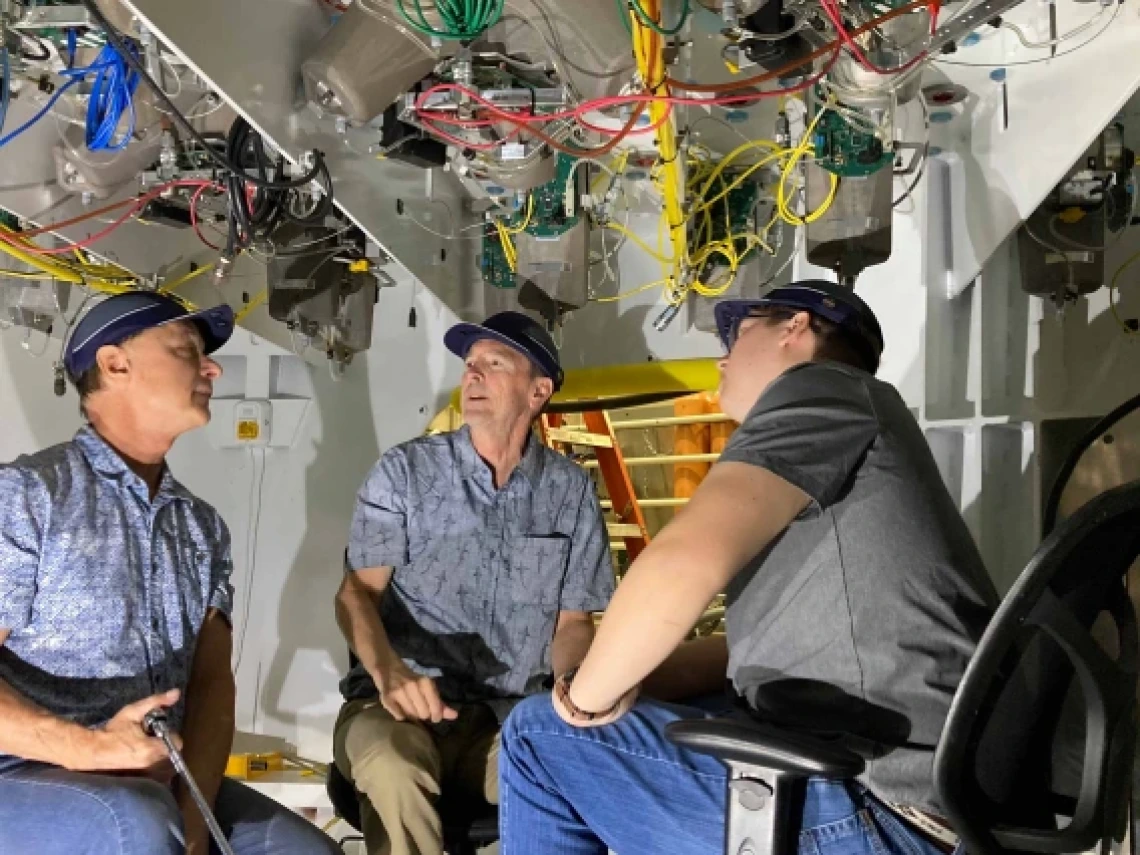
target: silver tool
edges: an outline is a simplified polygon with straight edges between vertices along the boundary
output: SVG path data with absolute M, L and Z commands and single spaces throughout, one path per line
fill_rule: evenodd
M 149 735 L 159 737 L 165 745 L 176 772 L 181 776 L 204 819 L 212 837 L 222 855 L 236 855 L 230 845 L 180 752 L 172 739 L 166 711 L 160 708 L 148 712 L 142 722 L 143 729 Z

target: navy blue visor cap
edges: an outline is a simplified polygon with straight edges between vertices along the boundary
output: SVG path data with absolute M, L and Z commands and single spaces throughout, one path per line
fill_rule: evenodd
M 730 350 L 735 343 L 741 322 L 746 318 L 760 313 L 767 308 L 780 308 L 810 312 L 833 323 L 848 333 L 851 342 L 865 359 L 872 374 L 878 369 L 884 346 L 884 339 L 879 322 L 870 307 L 851 289 L 826 280 L 805 280 L 783 287 L 774 289 L 762 298 L 749 300 L 722 300 L 714 308 L 718 334 L 726 349 Z
M 466 359 L 469 350 L 478 340 L 491 339 L 506 345 L 527 357 L 542 373 L 553 381 L 555 392 L 560 389 L 564 379 L 557 348 L 552 338 L 542 324 L 526 315 L 512 311 L 503 311 L 488 318 L 482 324 L 460 323 L 449 329 L 444 338 L 444 344 L 451 352 L 462 359 Z
M 179 321 L 189 321 L 195 324 L 203 339 L 205 354 L 213 353 L 228 341 L 234 331 L 234 312 L 227 304 L 192 313 L 173 297 L 150 291 L 131 291 L 105 299 L 87 312 L 71 334 L 65 348 L 63 359 L 64 366 L 72 378 L 77 378 L 95 365 L 97 352 L 103 346 L 119 344 L 128 338 L 152 328 Z

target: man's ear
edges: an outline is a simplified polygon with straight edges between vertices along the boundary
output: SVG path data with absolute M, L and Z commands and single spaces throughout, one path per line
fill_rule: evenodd
M 784 322 L 784 327 L 781 337 L 782 343 L 789 344 L 799 339 L 800 337 L 811 329 L 810 313 L 803 311 L 799 311 L 791 318 Z
M 118 345 L 105 345 L 99 349 L 96 355 L 96 362 L 100 369 L 100 378 L 102 384 L 109 387 L 126 381 L 129 377 L 131 369 L 131 364 L 129 356 L 124 348 Z
M 552 395 L 554 390 L 553 386 L 553 382 L 549 377 L 541 376 L 536 381 L 532 389 L 532 396 L 540 408 Z

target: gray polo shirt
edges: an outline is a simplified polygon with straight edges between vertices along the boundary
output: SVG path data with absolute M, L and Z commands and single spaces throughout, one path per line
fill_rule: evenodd
M 607 534 L 593 484 L 583 469 L 530 436 L 523 458 L 502 489 L 495 489 L 491 470 L 477 455 L 466 427 L 454 432 L 416 439 L 385 452 L 358 493 L 348 552 L 349 570 L 391 565 L 395 571 L 380 606 L 380 616 L 393 648 L 414 671 L 436 678 L 443 700 L 456 703 L 518 698 L 540 691 L 551 670 L 550 647 L 560 610 L 603 611 L 613 594 L 614 580 Z M 347 700 L 375 696 L 377 687 L 358 663 L 341 684 Z M 510 704 L 491 703 L 499 714 Z
M 804 491 L 812 499 L 806 511 L 734 580 L 728 596 L 727 629 L 730 651 L 730 678 L 738 691 L 764 716 L 793 725 L 860 736 L 861 748 L 873 754 L 862 781 L 882 799 L 938 812 L 932 785 L 933 754 L 954 692 L 998 599 L 972 539 L 943 482 L 923 434 L 895 389 L 863 372 L 833 363 L 813 363 L 790 369 L 767 389 L 719 458 L 763 467 Z

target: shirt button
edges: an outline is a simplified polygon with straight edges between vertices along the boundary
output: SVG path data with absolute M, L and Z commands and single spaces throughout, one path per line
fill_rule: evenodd
M 156 618 L 152 620 L 152 628 L 157 632 L 160 628 L 160 621 Z

